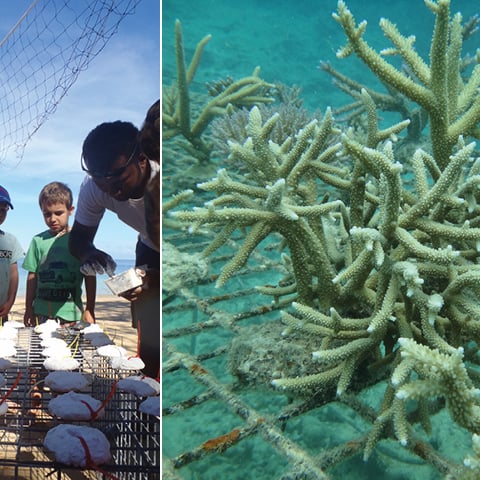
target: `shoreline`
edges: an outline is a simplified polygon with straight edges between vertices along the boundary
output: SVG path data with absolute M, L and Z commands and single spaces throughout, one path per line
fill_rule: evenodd
M 101 294 L 96 296 L 95 314 L 96 322 L 104 331 L 116 345 L 124 347 L 130 356 L 135 356 L 137 348 L 137 331 L 131 325 L 130 302 L 120 297 L 109 294 Z M 17 297 L 9 315 L 9 319 L 23 323 L 24 308 L 25 302 L 25 295 L 19 294 Z

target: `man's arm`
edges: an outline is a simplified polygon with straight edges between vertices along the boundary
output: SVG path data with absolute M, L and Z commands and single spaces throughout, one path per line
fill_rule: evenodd
M 69 235 L 69 247 L 70 253 L 82 263 L 83 263 L 90 254 L 96 250 L 93 242 L 98 228 L 98 226 L 89 227 L 81 224 L 75 221 Z
M 111 256 L 106 253 L 96 248 L 93 242 L 98 226 L 89 227 L 74 221 L 73 227 L 69 234 L 69 249 L 71 254 L 81 262 L 81 272 L 85 275 L 103 274 L 105 272 L 111 276 L 115 273 L 116 264 Z

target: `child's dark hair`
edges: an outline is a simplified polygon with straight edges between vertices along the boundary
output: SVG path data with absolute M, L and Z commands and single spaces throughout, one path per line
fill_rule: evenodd
M 39 204 L 41 208 L 43 204 L 49 205 L 57 203 L 65 204 L 69 210 L 73 205 L 73 195 L 71 189 L 65 184 L 61 182 L 55 181 L 44 186 L 41 191 L 39 195 Z

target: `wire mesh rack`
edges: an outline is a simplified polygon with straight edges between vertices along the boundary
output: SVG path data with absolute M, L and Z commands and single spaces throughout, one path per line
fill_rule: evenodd
M 162 335 L 163 368 L 162 387 L 163 479 L 207 480 L 216 478 L 241 479 L 361 479 L 365 478 L 432 479 L 456 478 L 457 468 L 471 449 L 471 435 L 454 424 L 445 412 L 441 402 L 431 406 L 433 433 L 438 428 L 449 428 L 449 433 L 429 437 L 415 424 L 413 435 L 407 447 L 400 447 L 392 431 L 387 431 L 367 463 L 362 460 L 363 449 L 379 408 L 386 384 L 386 378 L 367 384 L 360 381 L 352 387 L 350 394 L 335 398 L 335 388 L 304 398 L 291 398 L 272 388 L 269 381 L 254 383 L 255 374 L 246 383 L 232 366 L 236 338 L 263 335 L 257 326 L 279 324 L 280 310 L 288 306 L 259 293 L 256 287 L 278 282 L 285 274 L 278 253 L 279 239 L 262 243 L 245 268 L 228 282 L 228 290 L 215 288 L 215 281 L 221 268 L 238 249 L 238 238 L 231 241 L 211 258 L 209 275 L 195 282 L 164 294 L 163 302 Z M 190 254 L 201 252 L 211 240 L 207 233 L 192 236 L 165 229 L 163 240 L 173 243 L 179 251 Z M 248 360 L 251 372 L 271 380 L 274 373 L 267 357 L 260 350 L 252 352 Z M 292 357 L 286 363 L 302 362 L 300 358 Z M 261 338 L 251 344 L 261 349 Z M 278 329 L 276 342 L 283 342 Z
M 44 478 L 61 479 L 113 479 L 156 480 L 160 478 L 160 418 L 139 412 L 139 404 L 143 400 L 130 393 L 117 391 L 114 387 L 119 379 L 140 373 L 135 371 L 114 369 L 107 358 L 99 355 L 96 348 L 77 330 L 70 328 L 63 328 L 56 330 L 66 342 L 72 344 L 73 356 L 79 363 L 78 371 L 88 374 L 92 380 L 88 389 L 83 391 L 102 401 L 114 392 L 105 407 L 105 415 L 90 422 L 67 422 L 71 424 L 87 425 L 97 428 L 103 432 L 109 440 L 112 458 L 111 463 L 100 466 L 101 470 L 70 467 L 55 461 L 53 455 L 44 449 L 43 442 L 47 431 L 62 422 L 48 412 L 48 403 L 56 394 L 44 385 L 44 379 L 49 372 L 44 368 L 40 336 L 30 328 L 18 328 L 15 354 L 11 359 L 11 366 L 2 373 L 7 383 L 2 390 L 3 397 L 10 389 L 7 414 L 0 417 L 0 478 L 16 480 Z

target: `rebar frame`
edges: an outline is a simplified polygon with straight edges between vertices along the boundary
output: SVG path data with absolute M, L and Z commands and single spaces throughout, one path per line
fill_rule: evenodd
M 330 392 L 320 392 L 312 398 L 297 400 L 273 412 L 264 413 L 244 399 L 245 388 L 226 371 L 225 360 L 231 339 L 249 325 L 279 319 L 281 305 L 272 303 L 270 298 L 260 294 L 255 288 L 262 284 L 264 272 L 282 275 L 282 267 L 271 255 L 272 244 L 263 244 L 263 250 L 256 250 L 246 267 L 232 279 L 236 287 L 228 293 L 214 288 L 219 268 L 239 248 L 233 239 L 218 255 L 211 258 L 212 275 L 191 286 L 166 294 L 162 312 L 163 391 L 162 418 L 175 424 L 175 418 L 180 415 L 187 416 L 191 424 L 196 426 L 198 436 L 205 438 L 192 448 L 186 448 L 180 453 L 172 455 L 163 454 L 163 479 L 203 478 L 185 467 L 206 459 L 229 455 L 221 461 L 226 463 L 235 456 L 235 447 L 247 438 L 260 437 L 272 447 L 288 466 L 279 476 L 279 480 L 296 479 L 321 480 L 336 478 L 331 471 L 349 461 L 361 463 L 367 436 L 378 413 L 360 394 L 374 384 L 360 383 L 352 393 L 336 398 L 334 389 Z M 289 438 L 285 430 L 288 423 L 329 405 L 335 405 L 368 425 L 357 436 L 321 451 L 314 445 L 304 445 Z M 381 452 L 385 442 L 389 442 L 412 462 L 430 466 L 441 478 L 456 479 L 461 463 L 455 463 L 446 455 L 437 451 L 420 430 L 412 430 L 408 445 L 404 448 L 397 445 L 392 429 L 386 428 L 377 449 Z M 219 415 L 217 419 L 207 421 L 221 428 L 219 435 L 211 437 L 211 428 L 198 408 L 210 402 L 222 402 L 239 420 L 233 429 Z M 164 232 L 164 241 L 170 241 L 180 250 L 190 254 L 201 251 L 209 242 L 208 238 L 194 237 L 172 232 Z M 207 351 L 198 348 L 199 340 L 207 331 L 213 347 Z M 182 438 L 172 438 L 169 430 L 164 436 L 163 442 L 167 451 L 169 443 L 182 444 Z M 190 395 L 191 381 L 204 387 L 203 391 Z M 262 472 L 243 472 L 248 476 L 235 478 L 258 478 Z M 443 409 L 443 402 L 432 404 L 432 414 Z M 171 376 L 182 371 L 188 373 L 169 381 Z M 166 400 L 174 394 L 182 400 L 172 401 Z M 469 442 L 465 444 L 465 453 L 469 453 L 471 446 Z M 268 405 L 261 405 L 261 410 L 269 410 Z M 240 301 L 249 308 L 240 309 Z M 242 464 L 242 459 L 236 459 L 235 465 Z M 413 425 L 419 422 L 412 419 Z

